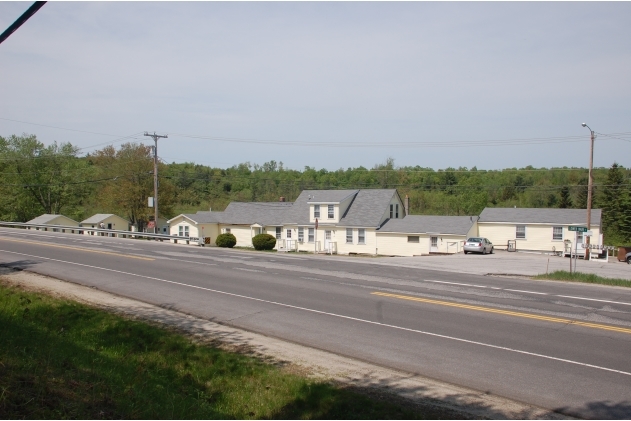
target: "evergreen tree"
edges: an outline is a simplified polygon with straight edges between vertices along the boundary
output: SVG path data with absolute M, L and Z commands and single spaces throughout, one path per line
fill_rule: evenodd
M 624 179 L 623 168 L 615 162 L 609 170 L 601 198 L 600 200 L 603 213 L 602 218 L 602 224 L 604 232 L 611 238 L 621 239 L 622 235 L 620 231 L 620 221 L 623 217 L 623 206 L 625 201 L 623 196 L 628 194 L 623 185 Z
M 577 193 L 576 198 L 574 202 L 574 207 L 580 209 L 587 209 L 588 189 L 588 178 L 583 178 L 579 181 L 579 185 L 577 187 Z
M 572 208 L 572 200 L 570 196 L 570 192 L 568 187 L 566 186 L 561 189 L 560 194 L 560 200 L 558 203 L 558 207 L 561 208 Z

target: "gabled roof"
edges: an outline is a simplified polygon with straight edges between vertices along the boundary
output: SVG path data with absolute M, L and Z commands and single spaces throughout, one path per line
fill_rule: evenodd
M 118 216 L 114 214 L 96 214 L 81 222 L 81 224 L 94 224 L 99 223 L 108 218 L 112 216 Z M 125 220 L 125 218 L 119 217 L 121 219 Z
M 514 223 L 534 223 L 567 225 L 586 224 L 587 214 L 587 209 L 570 209 L 548 208 L 485 208 L 480 216 L 479 222 Z M 602 213 L 601 209 L 592 209 L 591 218 L 591 224 L 600 226 Z
M 50 222 L 55 220 L 56 218 L 63 217 L 70 220 L 74 223 L 78 225 L 78 222 L 75 221 L 70 218 L 63 216 L 65 215 L 55 214 L 43 214 L 29 221 L 27 221 L 27 223 L 32 224 L 49 224 Z
M 360 190 L 357 194 L 346 212 L 342 217 L 338 225 L 342 226 L 373 227 L 378 227 L 385 212 L 389 209 L 389 205 L 392 199 L 397 193 L 396 189 L 367 189 L 365 190 Z M 403 208 L 399 211 L 403 214 Z
M 293 204 L 292 208 L 287 212 L 283 221 L 284 223 L 297 224 L 310 224 L 310 203 L 338 203 L 358 192 L 358 190 L 303 190 Z
M 175 217 L 168 220 L 167 223 L 170 223 L 177 218 L 181 216 L 186 218 L 196 223 L 218 223 L 221 216 L 223 212 L 199 211 L 195 214 L 181 214 Z
M 264 226 L 277 225 L 282 225 L 287 219 L 287 214 L 292 208 L 294 204 L 290 202 L 231 202 L 219 218 L 219 222 L 223 224 L 237 224 L 250 225 L 258 223 Z
M 401 219 L 390 219 L 376 232 L 381 233 L 444 234 L 461 235 L 466 236 L 472 226 L 477 221 L 477 216 L 445 216 L 423 215 L 409 215 Z

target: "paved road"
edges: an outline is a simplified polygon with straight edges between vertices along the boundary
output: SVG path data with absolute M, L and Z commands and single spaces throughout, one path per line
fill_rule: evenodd
M 300 256 L 184 246 L 157 242 L 6 229 L 0 229 L 0 265 L 22 268 L 200 316 L 204 318 L 382 365 L 483 391 L 576 416 L 596 418 L 631 418 L 631 289 L 481 276 L 385 265 L 376 260 L 358 263 L 322 256 Z

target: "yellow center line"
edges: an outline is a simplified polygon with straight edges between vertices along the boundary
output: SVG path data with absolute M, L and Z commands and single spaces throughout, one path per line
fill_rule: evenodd
M 470 305 L 452 302 L 436 300 L 425 298 L 401 295 L 382 292 L 373 292 L 370 294 L 381 296 L 412 301 L 427 303 L 484 312 L 499 314 L 545 321 L 557 323 L 561 323 L 581 326 L 631 334 L 631 329 L 613 326 L 562 318 L 532 314 L 479 306 Z
M 104 254 L 109 255 L 122 257 L 134 259 L 146 260 L 151 261 L 156 260 L 152 258 L 144 257 L 129 255 L 119 253 L 100 251 L 77 247 L 59 245 L 41 242 L 13 239 L 5 238 L 0 236 L 0 240 L 32 244 L 51 247 L 61 248 L 80 251 L 92 253 Z

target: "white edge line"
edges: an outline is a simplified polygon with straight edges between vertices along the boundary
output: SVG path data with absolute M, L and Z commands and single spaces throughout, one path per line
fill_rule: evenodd
M 377 322 L 313 309 L 246 296 L 183 283 L 142 275 L 111 269 L 55 259 L 3 250 L 0 251 L 3 252 L 37 258 L 69 264 L 107 271 L 173 284 L 216 293 L 280 306 L 344 319 L 410 332 L 481 346 L 531 356 L 597 369 L 610 372 L 631 376 L 631 372 L 627 372 L 618 370 L 551 356 L 495 345 L 434 333 Z
M 580 297 L 561 295 L 555 295 L 558 297 L 569 298 L 576 299 L 593 301 L 609 303 L 627 305 L 631 305 L 631 303 L 620 302 L 607 300 L 596 299 Z
M 532 294 L 545 295 L 550 295 L 546 293 L 545 293 L 529 291 L 522 290 L 510 289 L 503 289 L 506 291 L 519 292 Z

